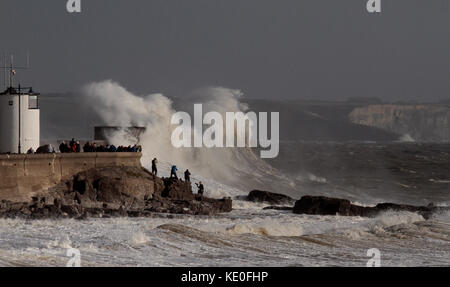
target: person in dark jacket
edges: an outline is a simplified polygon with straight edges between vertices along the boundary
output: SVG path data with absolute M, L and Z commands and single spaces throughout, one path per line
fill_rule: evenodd
M 170 178 L 175 177 L 177 180 L 178 178 L 176 173 L 178 170 L 177 168 L 174 164 L 171 169 L 171 173 Z
M 86 142 L 84 146 L 83 147 L 83 152 L 87 153 L 88 152 L 92 152 L 92 148 L 91 147 L 90 142 Z
M 75 138 L 72 138 L 72 139 L 69 144 L 70 148 L 70 151 L 68 152 L 76 152 L 76 143 Z
M 185 178 L 186 183 L 187 182 L 190 182 L 190 176 L 191 174 L 188 169 L 187 169 L 184 174 Z
M 152 161 L 152 175 L 153 173 L 156 177 L 158 171 L 157 170 L 157 162 L 158 164 L 157 158 L 154 158 Z
M 67 151 L 67 146 L 64 140 L 59 146 L 59 150 L 61 153 L 65 153 L 69 151 Z
M 101 153 L 102 152 L 106 152 L 106 149 L 104 145 L 100 145 L 96 148 L 96 152 Z
M 196 182 L 196 186 L 198 187 L 198 194 L 203 195 L 204 193 L 204 187 L 202 182 L 201 181 L 197 184 Z

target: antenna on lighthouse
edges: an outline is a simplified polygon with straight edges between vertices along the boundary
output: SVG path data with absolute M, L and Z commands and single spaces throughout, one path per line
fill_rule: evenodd
M 7 66 L 6 68 L 7 62 L 7 53 L 5 53 L 3 57 L 4 59 L 4 88 L 6 91 L 7 87 Z
M 7 57 L 7 53 L 5 52 L 6 53 L 1 53 L 0 57 L 0 62 L 3 66 L 4 67 L 0 67 L 4 69 L 3 72 L 3 89 L 6 90 L 7 88 Z
M 6 78 L 7 70 L 9 70 L 9 87 L 11 89 L 13 89 L 14 85 L 14 78 L 17 73 L 17 70 L 25 70 L 29 69 L 29 52 L 27 52 L 27 64 L 25 67 L 21 66 L 14 66 L 14 55 L 10 53 L 10 60 L 8 65 L 7 60 L 7 55 L 4 56 L 4 60 L 3 67 L 0 67 L 4 69 L 5 76 L 4 74 L 5 89 L 6 88 L 9 88 L 8 87 L 6 87 Z

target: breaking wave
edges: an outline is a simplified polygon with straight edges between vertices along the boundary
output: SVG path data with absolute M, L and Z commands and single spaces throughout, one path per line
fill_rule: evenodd
M 192 115 L 194 103 L 203 104 L 203 114 L 214 110 L 224 117 L 226 112 L 247 112 L 251 108 L 243 100 L 243 93 L 238 90 L 221 87 L 210 87 L 196 90 L 174 101 L 161 94 L 135 95 L 116 82 L 109 80 L 100 82 L 91 83 L 83 87 L 83 97 L 87 109 L 98 115 L 104 124 L 123 127 L 140 126 L 147 129 L 140 139 L 143 150 L 142 165 L 150 169 L 151 160 L 155 157 L 159 160 L 159 175 L 168 176 L 171 165 L 177 165 L 180 173 L 189 168 L 192 174 L 192 181 L 204 181 L 207 196 L 218 198 L 226 196 L 233 197 L 247 195 L 250 190 L 257 189 L 266 190 L 285 194 L 297 199 L 306 194 L 345 198 L 363 205 L 372 205 L 383 201 L 410 204 L 420 204 L 425 205 L 432 201 L 436 204 L 440 204 L 445 196 L 442 192 L 430 192 L 419 190 L 414 195 L 404 190 L 412 188 L 390 175 L 389 170 L 380 170 L 379 175 L 371 173 L 362 177 L 354 176 L 361 168 L 348 171 L 354 173 L 332 178 L 334 174 L 340 174 L 338 155 L 334 156 L 333 150 L 326 150 L 327 144 L 321 147 L 332 155 L 324 160 L 328 162 L 320 171 L 313 165 L 322 166 L 323 159 L 319 158 L 304 169 L 297 168 L 302 159 L 295 143 L 287 144 L 283 142 L 284 148 L 294 151 L 278 158 L 278 165 L 272 165 L 260 158 L 255 150 L 248 148 L 175 148 L 171 143 L 172 126 L 170 122 L 173 114 L 178 111 L 186 112 Z M 136 139 L 130 137 L 128 133 L 120 131 L 110 136 L 109 140 L 115 145 L 134 144 Z M 376 161 L 370 158 L 361 158 L 360 163 L 377 169 Z M 436 179 L 432 183 L 447 184 L 444 179 Z M 353 162 L 353 157 L 347 155 L 346 160 Z M 405 135 L 402 141 L 410 141 L 409 137 Z M 349 147 L 349 154 L 353 153 L 352 147 Z M 362 149 L 377 146 L 363 146 Z
M 211 178 L 216 181 L 246 190 L 253 188 L 263 188 L 270 184 L 266 177 L 277 177 L 277 171 L 262 160 L 249 148 L 174 148 L 171 143 L 171 134 L 174 127 L 170 123 L 171 117 L 176 112 L 173 101 L 161 94 L 154 94 L 143 96 L 135 95 L 116 82 L 110 80 L 88 84 L 82 89 L 87 108 L 96 107 L 93 111 L 98 114 L 102 121 L 108 125 L 124 127 L 135 126 L 145 127 L 147 131 L 139 138 L 143 149 L 142 165 L 149 167 L 151 161 L 155 156 L 166 170 L 172 165 L 177 165 L 180 171 L 189 168 L 192 174 L 196 175 L 200 178 Z M 248 105 L 240 101 L 243 95 L 241 91 L 220 87 L 211 87 L 198 90 L 177 103 L 181 111 L 192 113 L 194 103 L 203 103 L 203 112 L 216 111 L 224 117 L 226 112 L 248 112 Z M 135 144 L 134 139 L 130 138 L 128 134 L 122 131 L 112 135 L 109 139 L 114 145 Z M 219 194 L 224 193 L 216 189 L 213 193 Z

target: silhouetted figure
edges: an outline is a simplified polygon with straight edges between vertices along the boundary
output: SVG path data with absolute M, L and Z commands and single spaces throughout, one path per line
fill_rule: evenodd
M 106 147 L 103 145 L 98 145 L 100 146 L 96 147 L 96 152 L 105 152 L 106 151 Z
M 188 169 L 187 169 L 184 174 L 185 180 L 186 182 L 190 182 L 190 176 L 191 174 Z
M 177 180 L 178 178 L 176 173 L 178 170 L 177 168 L 174 164 L 171 169 L 171 173 L 170 178 L 175 177 Z
M 83 152 L 87 153 L 88 152 L 92 152 L 92 148 L 90 143 L 88 140 L 88 143 L 87 141 L 83 147 Z
M 156 177 L 158 171 L 157 170 L 157 162 L 158 164 L 157 158 L 154 158 L 152 161 L 152 175 L 153 173 Z
M 34 154 L 34 149 L 31 147 L 27 152 L 27 154 Z
M 69 145 L 70 147 L 70 152 L 76 152 L 76 142 L 74 138 L 71 139 L 73 140 L 71 140 Z
M 59 146 L 59 150 L 61 153 L 65 153 L 69 152 L 67 149 L 67 145 L 65 141 L 63 141 Z
M 198 187 L 198 194 L 203 195 L 204 193 L 204 187 L 202 182 L 201 181 L 197 184 L 196 182 L 196 186 Z

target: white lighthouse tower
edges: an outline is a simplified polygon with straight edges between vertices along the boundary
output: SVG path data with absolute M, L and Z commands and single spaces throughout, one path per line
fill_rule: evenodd
M 13 57 L 11 56 L 9 68 L 4 62 L 5 76 L 5 91 L 0 94 L 0 153 L 10 153 L 15 154 L 26 153 L 31 147 L 34 151 L 39 147 L 40 141 L 40 126 L 39 93 L 34 93 L 31 87 L 14 87 L 14 77 L 16 73 L 16 69 L 26 69 L 19 67 L 14 67 L 13 62 Z M 6 73 L 9 69 L 9 87 L 6 81 Z

